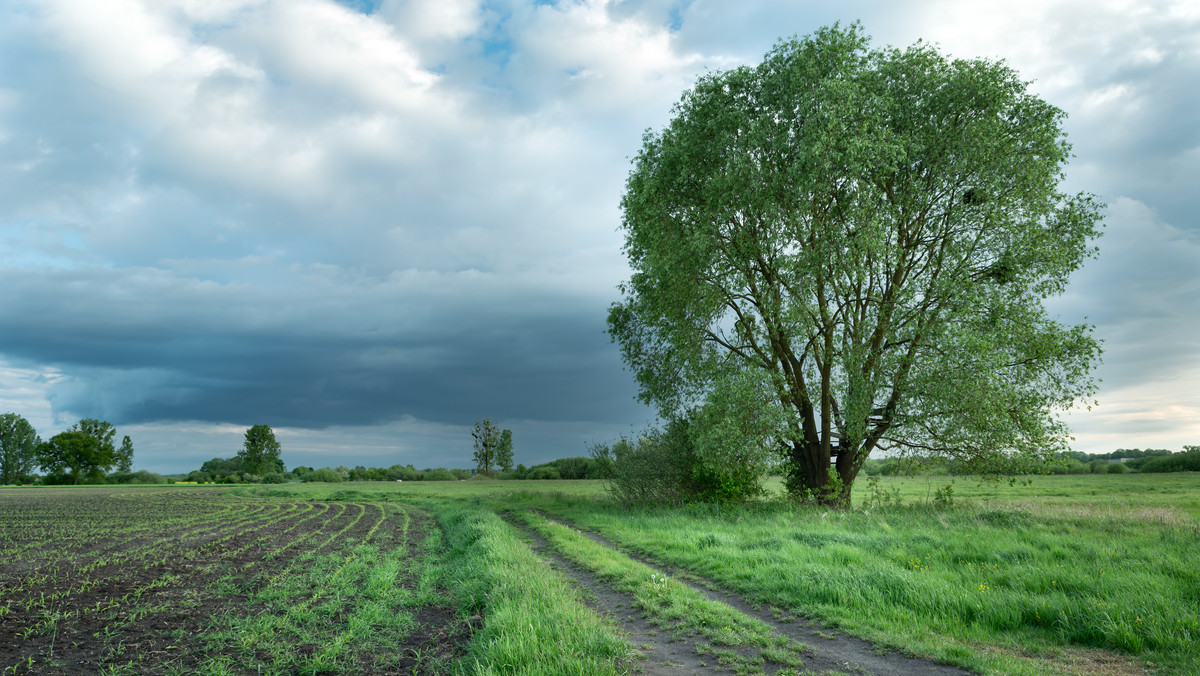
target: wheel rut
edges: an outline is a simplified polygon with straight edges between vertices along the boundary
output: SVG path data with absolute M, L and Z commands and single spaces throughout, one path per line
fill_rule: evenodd
M 502 514 L 506 521 L 529 538 L 536 553 L 549 559 L 556 568 L 575 581 L 585 593 L 586 601 L 595 609 L 616 621 L 628 641 L 637 650 L 638 658 L 630 672 L 650 676 L 717 673 L 730 673 L 716 663 L 714 656 L 697 653 L 698 642 L 688 637 L 675 637 L 651 623 L 644 612 L 638 609 L 633 596 L 614 589 L 593 573 L 557 553 L 544 538 L 526 526 Z M 779 669 L 777 664 L 775 669 L 768 669 L 769 674 Z
M 688 571 L 623 548 L 595 533 L 583 529 L 561 517 L 540 513 L 545 518 L 567 526 L 600 545 L 609 548 L 683 583 L 710 599 L 724 604 L 745 615 L 762 621 L 781 635 L 806 646 L 804 671 L 826 673 L 868 674 L 872 676 L 970 676 L 975 673 L 955 666 L 943 664 L 924 658 L 910 656 L 894 651 L 882 651 L 865 640 L 840 633 L 816 622 L 788 612 L 751 603 L 741 596 L 723 589 L 710 580 L 704 579 Z M 592 577 L 594 584 L 605 585 L 602 581 L 554 553 L 542 539 L 541 545 L 558 559 Z M 516 526 L 537 539 L 537 535 L 510 520 Z M 780 668 L 771 669 L 769 664 L 764 670 L 768 673 Z M 680 669 L 669 673 L 690 673 Z M 617 593 L 606 587 L 610 593 Z

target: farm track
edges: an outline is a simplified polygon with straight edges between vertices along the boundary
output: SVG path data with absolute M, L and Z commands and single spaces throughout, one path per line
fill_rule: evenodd
M 689 572 L 624 549 L 595 533 L 582 530 L 558 516 L 552 518 L 600 545 L 648 566 L 687 585 L 709 599 L 726 605 L 735 612 L 760 620 L 781 635 L 806 646 L 803 668 L 809 672 L 869 674 L 873 676 L 968 676 L 973 673 L 960 668 L 893 652 L 882 653 L 869 643 L 860 639 L 839 634 L 816 623 L 783 611 L 757 606 L 738 595 L 722 589 L 714 583 Z M 693 667 L 684 660 L 694 656 L 698 659 L 693 640 L 689 656 L 675 641 L 662 644 L 662 639 L 644 641 L 640 633 L 645 622 L 640 612 L 634 612 L 628 596 L 616 591 L 595 576 L 553 551 L 545 540 L 526 527 L 509 520 L 515 526 L 534 539 L 536 550 L 549 553 L 560 567 L 594 595 L 602 608 L 620 621 L 637 646 L 644 642 L 655 647 L 650 652 L 664 656 L 656 661 L 683 665 L 686 669 L 664 665 L 667 671 L 654 671 L 647 669 L 644 673 L 706 673 L 700 666 Z M 783 667 L 767 664 L 765 671 L 771 673 Z
M 205 637 L 219 623 L 261 617 L 274 612 L 260 598 L 276 586 L 306 576 L 310 560 L 355 552 L 378 552 L 358 561 L 358 569 L 336 575 L 360 575 L 390 558 L 402 560 L 392 586 L 416 587 L 420 565 L 410 565 L 428 531 L 428 515 L 386 503 L 286 501 L 233 498 L 217 494 L 181 491 L 163 498 L 148 492 L 126 502 L 96 493 L 82 495 L 74 505 L 65 493 L 43 494 L 0 503 L 0 532 L 5 551 L 22 558 L 0 558 L 0 668 L 9 673 L 94 674 L 106 669 L 119 673 L 194 673 L 215 659 L 226 659 L 234 674 L 248 657 L 236 651 L 214 654 Z M 389 664 L 409 664 L 406 673 L 419 673 L 432 659 L 459 656 L 470 632 L 450 609 L 436 604 L 413 608 L 416 626 Z M 326 594 L 318 587 L 299 605 L 323 614 L 336 639 L 351 642 L 359 629 L 336 627 L 353 622 L 354 598 Z M 283 645 L 302 659 L 319 645 Z M 63 533 L 66 552 L 55 552 L 55 534 Z M 358 673 L 378 673 L 369 662 L 354 670 Z M 84 531 L 90 537 L 70 537 Z
M 694 643 L 686 640 L 676 640 L 652 625 L 643 612 L 637 609 L 634 598 L 630 595 L 617 591 L 591 572 L 567 559 L 553 549 L 548 542 L 534 531 L 506 517 L 507 522 L 525 534 L 532 541 L 532 549 L 541 556 L 549 558 L 554 567 L 575 581 L 586 593 L 586 597 L 592 608 L 615 621 L 628 641 L 638 652 L 641 658 L 634 669 L 636 673 L 651 676 L 715 673 L 729 673 L 724 668 L 709 667 L 706 662 L 709 658 L 698 653 Z

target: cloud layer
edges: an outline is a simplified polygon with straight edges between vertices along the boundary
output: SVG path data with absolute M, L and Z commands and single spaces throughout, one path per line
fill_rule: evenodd
M 1110 206 L 1102 253 L 1055 306 L 1067 319 L 1093 321 L 1108 347 L 1100 409 L 1072 417 L 1084 450 L 1200 442 L 1166 405 L 1200 409 L 1200 397 L 1170 377 L 1200 373 L 1196 307 L 1200 236 L 1194 186 L 1200 184 L 1200 94 L 1200 16 L 1184 2 L 1147 5 L 1032 1 L 991 9 L 955 3 L 836 3 L 572 0 L 554 3 L 429 0 L 409 2 L 55 0 L 0 8 L 0 299 L 0 404 L 25 415 L 47 436 L 88 415 L 137 431 L 138 465 L 173 472 L 237 450 L 237 430 L 259 422 L 285 429 L 284 449 L 312 459 L 324 452 L 371 464 L 468 465 L 468 427 L 478 415 L 502 420 L 518 434 L 518 459 L 529 463 L 583 452 L 583 445 L 644 423 L 651 415 L 632 400 L 635 386 L 603 332 L 605 310 L 624 276 L 617 204 L 643 129 L 665 125 L 672 104 L 701 72 L 756 61 L 778 38 L 860 18 L 879 44 L 933 40 L 954 56 L 1005 58 L 1047 99 L 1068 111 L 1076 158 L 1067 186 L 1098 193 Z M 1161 422 L 1116 432 L 1129 416 Z

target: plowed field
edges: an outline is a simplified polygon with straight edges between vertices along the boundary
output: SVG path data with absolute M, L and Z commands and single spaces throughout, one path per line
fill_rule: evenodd
M 30 489 L 6 492 L 0 498 L 0 667 L 6 673 L 309 673 L 337 671 L 359 673 L 436 673 L 458 652 L 467 632 L 449 607 L 442 585 L 442 536 L 424 511 L 391 503 L 258 499 L 228 496 L 210 490 L 97 487 L 93 489 Z

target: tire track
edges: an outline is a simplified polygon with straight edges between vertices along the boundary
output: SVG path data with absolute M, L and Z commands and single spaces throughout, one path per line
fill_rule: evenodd
M 650 676 L 729 673 L 726 669 L 708 663 L 716 661 L 713 657 L 696 652 L 697 643 L 693 640 L 674 640 L 649 622 L 644 612 L 638 609 L 632 596 L 614 589 L 593 573 L 569 560 L 553 549 L 545 539 L 531 529 L 515 521 L 506 514 L 500 514 L 505 521 L 530 539 L 534 552 L 549 559 L 554 567 L 572 579 L 586 592 L 585 597 L 593 609 L 616 621 L 628 642 L 637 650 L 638 658 L 631 672 Z
M 942 664 L 925 658 L 908 656 L 894 651 L 883 653 L 867 641 L 831 630 L 814 621 L 785 612 L 774 612 L 768 607 L 756 606 L 740 596 L 720 588 L 716 583 L 702 578 L 685 569 L 675 567 L 620 547 L 596 533 L 581 529 L 563 518 L 542 513 L 544 518 L 571 528 L 598 544 L 624 555 L 682 582 L 711 600 L 723 603 L 743 614 L 760 620 L 783 636 L 808 646 L 805 656 L 805 669 L 847 671 L 875 676 L 969 676 L 974 673 L 955 666 Z

